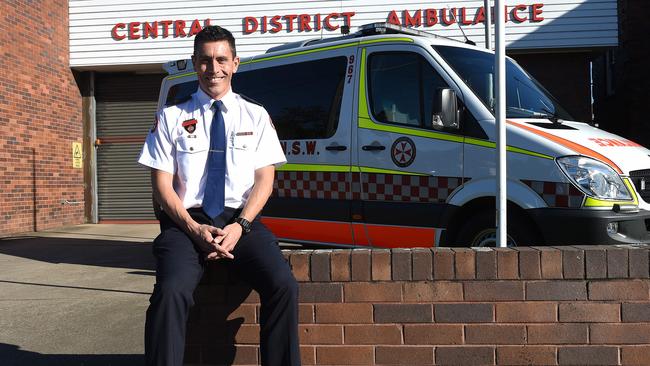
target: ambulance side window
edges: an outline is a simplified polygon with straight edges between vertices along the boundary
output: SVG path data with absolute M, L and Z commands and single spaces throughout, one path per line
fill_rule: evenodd
M 284 65 L 236 73 L 233 80 L 233 90 L 249 97 L 261 103 L 268 111 L 277 130 L 279 139 L 324 139 L 333 136 L 337 129 L 338 125 L 346 71 L 347 59 L 343 57 L 330 58 Z
M 440 109 L 433 105 L 437 91 L 448 86 L 423 56 L 416 53 L 408 52 L 378 52 L 370 55 L 368 63 L 368 82 L 371 112 L 376 121 L 426 128 L 432 125 L 433 111 Z
M 165 106 L 169 106 L 177 104 L 183 101 L 188 99 L 193 93 L 197 91 L 198 87 L 198 83 L 197 79 L 192 81 L 186 82 L 178 84 L 171 86 L 167 94 Z

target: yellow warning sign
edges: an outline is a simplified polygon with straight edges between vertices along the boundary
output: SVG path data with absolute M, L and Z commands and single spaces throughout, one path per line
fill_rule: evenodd
M 72 156 L 73 168 L 82 168 L 83 166 L 83 160 L 82 143 L 78 142 L 73 142 L 72 145 Z

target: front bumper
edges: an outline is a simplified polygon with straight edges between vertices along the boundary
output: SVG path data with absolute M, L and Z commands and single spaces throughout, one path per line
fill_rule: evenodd
M 650 243 L 650 211 L 643 210 L 631 212 L 616 212 L 609 210 L 568 209 L 552 208 L 528 209 L 527 211 L 544 237 L 544 244 L 549 245 L 602 245 Z M 607 225 L 613 222 L 618 222 L 618 232 L 613 234 L 608 233 Z

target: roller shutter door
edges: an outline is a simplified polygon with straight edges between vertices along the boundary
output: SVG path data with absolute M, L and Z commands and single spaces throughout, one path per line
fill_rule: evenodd
M 98 74 L 96 81 L 96 114 L 97 136 L 100 142 L 97 148 L 98 213 L 100 222 L 144 220 L 155 220 L 151 200 L 151 190 L 149 169 L 141 166 L 136 161 L 145 138 L 153 124 L 161 81 L 164 75 Z

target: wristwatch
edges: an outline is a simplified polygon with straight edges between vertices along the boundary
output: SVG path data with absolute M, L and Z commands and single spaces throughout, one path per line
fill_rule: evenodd
M 249 233 L 251 230 L 251 228 L 252 224 L 246 219 L 242 217 L 238 217 L 235 221 L 237 223 L 241 226 L 243 230 L 242 234 L 244 235 Z

